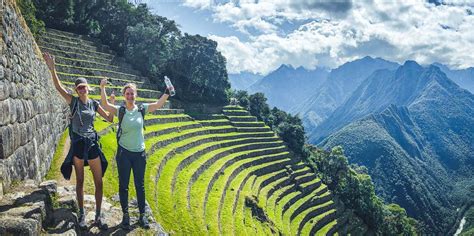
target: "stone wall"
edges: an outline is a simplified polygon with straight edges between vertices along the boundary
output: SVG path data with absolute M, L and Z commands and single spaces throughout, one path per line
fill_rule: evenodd
M 54 88 L 50 74 L 32 35 L 26 25 L 14 0 L 0 0 L 0 19 L 1 23 L 0 32 L 0 195 L 9 188 L 12 183 L 27 179 L 32 179 L 37 182 L 41 181 L 49 169 L 54 152 L 56 144 L 67 123 L 66 118 L 67 107 L 65 102 Z

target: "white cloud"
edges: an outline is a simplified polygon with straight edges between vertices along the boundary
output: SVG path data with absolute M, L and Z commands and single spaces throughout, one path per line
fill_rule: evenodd
M 249 40 L 242 43 L 237 37 L 221 37 L 217 35 L 209 36 L 218 43 L 219 49 L 227 59 L 229 72 L 249 71 L 267 73 L 282 64 L 312 68 L 316 66 L 325 66 L 334 67 L 350 60 L 368 55 L 401 62 L 412 59 L 424 64 L 439 62 L 458 68 L 474 66 L 474 11 L 472 2 L 446 0 L 438 6 L 422 1 L 356 1 L 352 3 L 348 1 L 336 1 L 340 5 L 331 5 L 325 0 L 287 0 L 235 1 L 214 5 L 207 1 L 192 1 L 195 7 L 206 7 L 212 11 L 214 20 L 220 22 L 226 22 L 240 31 L 250 35 Z M 299 22 L 306 20 L 300 27 L 287 34 L 282 34 L 280 28 L 283 22 Z

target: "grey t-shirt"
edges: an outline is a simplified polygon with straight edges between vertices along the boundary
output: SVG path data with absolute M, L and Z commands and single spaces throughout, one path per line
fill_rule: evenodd
M 73 97 L 70 106 L 71 110 L 76 102 L 77 104 L 77 109 L 75 113 L 72 118 L 72 131 L 80 135 L 88 137 L 95 133 L 94 126 L 94 121 L 97 109 L 99 105 L 97 101 L 90 99 L 84 104 L 78 97 Z

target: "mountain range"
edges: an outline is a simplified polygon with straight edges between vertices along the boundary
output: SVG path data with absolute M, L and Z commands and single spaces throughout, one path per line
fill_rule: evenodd
M 308 99 L 311 94 L 322 85 L 327 78 L 329 71 L 325 68 L 318 68 L 311 70 L 306 69 L 302 67 L 294 68 L 290 65 L 281 65 L 278 69 L 272 72 L 255 83 L 247 89 L 250 93 L 263 92 L 268 100 L 268 104 L 284 110 L 290 110 L 300 105 L 304 100 Z
M 413 61 L 407 61 L 402 65 L 379 58 L 365 57 L 342 65 L 325 73 L 326 79 L 321 75 L 319 85 L 310 84 L 311 89 L 301 91 L 308 94 L 298 94 L 301 102 L 297 105 L 289 105 L 285 100 L 295 101 L 281 95 L 280 91 L 273 88 L 286 88 L 282 86 L 292 78 L 297 78 L 291 71 L 297 70 L 287 66 L 280 68 L 253 85 L 263 84 L 260 90 L 267 96 L 272 96 L 272 104 L 294 114 L 299 114 L 303 121 L 309 142 L 327 149 L 339 145 L 343 146 L 350 163 L 366 166 L 375 184 L 377 194 L 387 201 L 396 203 L 407 209 L 408 214 L 421 222 L 427 234 L 446 234 L 456 222 L 456 209 L 465 204 L 473 203 L 469 189 L 474 189 L 474 142 L 474 68 L 458 70 L 436 63 L 424 67 Z M 296 84 L 300 87 L 306 87 L 302 81 Z
M 450 80 L 440 68 L 432 65 L 424 68 L 413 61 L 408 61 L 396 70 L 380 70 L 373 74 L 363 82 L 346 102 L 335 110 L 333 114 L 320 125 L 321 132 L 330 135 L 320 143 L 323 147 L 328 148 L 339 145 L 343 146 L 350 163 L 366 166 L 375 183 L 377 193 L 389 202 L 394 202 L 407 209 L 408 214 L 423 222 L 428 233 L 444 233 L 455 222 L 456 208 L 453 203 L 471 201 L 467 199 L 454 198 L 451 193 L 456 190 L 456 181 L 471 180 L 474 176 L 471 171 L 474 165 L 474 96 Z

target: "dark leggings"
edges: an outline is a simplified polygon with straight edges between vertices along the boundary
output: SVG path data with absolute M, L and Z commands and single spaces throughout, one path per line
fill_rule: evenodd
M 128 213 L 128 190 L 131 170 L 133 170 L 134 182 L 136 190 L 137 198 L 138 205 L 140 214 L 143 214 L 145 211 L 145 196 L 144 179 L 146 164 L 146 157 L 145 152 L 132 152 L 120 146 L 119 145 L 116 157 L 118 171 L 119 177 L 119 194 L 120 202 L 122 209 L 122 213 Z

